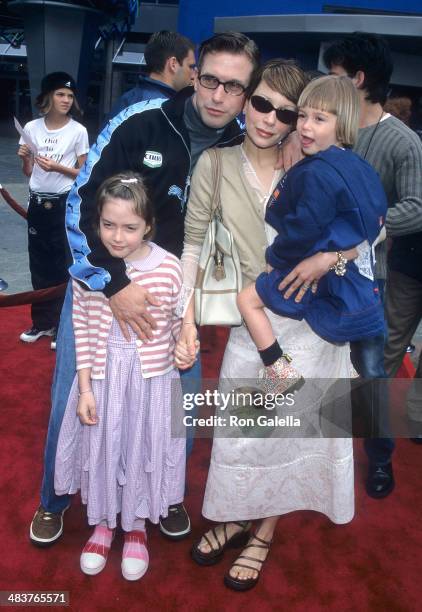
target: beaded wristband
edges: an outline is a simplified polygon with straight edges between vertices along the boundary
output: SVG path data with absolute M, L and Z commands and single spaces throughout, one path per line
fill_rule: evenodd
M 346 267 L 347 261 L 348 261 L 344 255 L 341 251 L 340 251 L 336 253 L 337 255 L 337 261 L 331 268 L 330 266 L 330 270 L 334 271 L 337 276 L 343 276 L 345 275 L 347 270 Z

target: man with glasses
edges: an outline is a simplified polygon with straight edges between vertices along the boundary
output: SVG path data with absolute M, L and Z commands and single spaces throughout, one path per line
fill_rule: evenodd
M 259 62 L 259 52 L 254 42 L 240 33 L 225 33 L 216 35 L 201 44 L 194 88 L 185 88 L 168 101 L 157 100 L 136 104 L 124 110 L 108 124 L 92 148 L 68 199 L 67 206 L 67 229 L 74 260 L 69 273 L 91 290 L 102 290 L 110 300 L 110 306 L 124 333 L 128 337 L 128 324 L 143 341 L 148 341 L 156 324 L 147 311 L 148 304 L 157 302 L 141 287 L 131 282 L 126 275 L 124 262 L 110 256 L 100 241 L 93 225 L 95 192 L 103 180 L 116 173 L 130 170 L 142 173 L 155 211 L 157 229 L 154 241 L 180 258 L 184 236 L 184 216 L 191 174 L 201 153 L 211 146 L 230 146 L 238 143 L 241 135 L 236 118 L 243 108 L 245 91 Z M 52 392 L 52 408 L 45 452 L 44 475 L 41 493 L 41 503 L 31 524 L 30 539 L 35 545 L 46 546 L 57 540 L 63 532 L 63 515 L 70 502 L 69 495 L 57 496 L 54 491 L 54 467 L 58 436 L 71 385 L 75 374 L 74 339 L 71 318 L 71 292 L 68 288 L 62 312 L 57 344 L 57 360 Z M 181 500 L 175 500 L 167 515 L 160 518 L 160 529 L 165 536 L 176 540 L 187 536 L 190 531 L 190 522 Z M 192 368 L 189 372 L 199 379 L 200 371 Z M 186 389 L 186 374 L 181 382 Z

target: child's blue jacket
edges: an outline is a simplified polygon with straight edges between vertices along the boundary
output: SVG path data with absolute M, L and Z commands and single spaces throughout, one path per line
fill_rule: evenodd
M 338 277 L 333 270 L 320 279 L 316 295 L 308 290 L 299 304 L 294 301 L 295 295 L 286 300 L 278 289 L 279 282 L 302 260 L 320 251 L 343 251 L 356 246 L 366 240 L 371 245 L 377 237 L 385 221 L 387 202 L 379 177 L 370 165 L 351 151 L 332 146 L 327 150 L 308 157 L 295 165 L 282 179 L 275 190 L 267 207 L 266 220 L 278 233 L 272 245 L 267 249 L 266 260 L 274 268 L 273 272 L 260 274 L 256 282 L 257 291 L 266 306 L 278 314 L 295 319 L 305 319 L 314 331 L 322 337 L 332 342 L 360 340 L 384 333 L 384 317 L 375 280 L 362 275 L 354 262 L 348 262 L 346 276 Z M 370 272 L 374 261 L 370 256 Z

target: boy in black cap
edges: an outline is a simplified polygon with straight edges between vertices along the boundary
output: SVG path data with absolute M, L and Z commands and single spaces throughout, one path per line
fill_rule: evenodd
M 41 92 L 37 98 L 37 105 L 42 116 L 26 124 L 24 129 L 36 147 L 36 155 L 21 137 L 18 153 L 22 160 L 22 172 L 30 178 L 29 186 L 28 223 L 28 248 L 32 284 L 34 289 L 43 289 L 63 283 L 68 279 L 66 256 L 67 243 L 64 222 L 66 198 L 73 182 L 86 158 L 89 148 L 87 130 L 70 116 L 72 112 L 81 113 L 75 96 L 76 90 L 76 83 L 70 75 L 64 72 L 55 72 L 44 76 L 41 85 Z M 42 336 L 53 336 L 52 348 L 55 348 L 55 334 L 63 299 L 57 298 L 43 302 L 31 306 L 32 327 L 19 336 L 22 341 L 30 343 L 34 342 Z

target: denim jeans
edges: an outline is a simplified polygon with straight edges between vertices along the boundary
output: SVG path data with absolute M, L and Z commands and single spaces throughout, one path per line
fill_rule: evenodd
M 66 293 L 60 320 L 57 338 L 56 364 L 52 386 L 51 401 L 52 405 L 44 455 L 44 472 L 41 491 L 41 503 L 45 510 L 56 513 L 61 512 L 70 504 L 70 495 L 56 495 L 54 488 L 54 482 L 55 460 L 59 434 L 70 391 L 76 372 L 75 344 L 72 321 L 72 290 L 71 283 L 69 283 Z M 196 393 L 201 388 L 201 364 L 199 358 L 194 366 L 188 370 L 181 373 L 182 388 L 184 392 Z M 192 449 L 194 431 L 190 427 L 187 441 L 186 452 L 188 457 Z
M 384 365 L 384 348 L 386 339 L 384 334 L 364 340 L 351 342 L 351 360 L 358 374 L 365 379 L 377 379 L 359 388 L 359 398 L 367 417 L 371 419 L 371 433 L 373 437 L 365 438 L 364 445 L 370 464 L 377 465 L 385 465 L 391 461 L 391 456 L 395 446 L 394 441 L 390 436 L 388 384 L 383 380 L 388 378 Z M 380 296 L 383 301 L 384 289 L 384 283 L 379 281 Z

